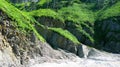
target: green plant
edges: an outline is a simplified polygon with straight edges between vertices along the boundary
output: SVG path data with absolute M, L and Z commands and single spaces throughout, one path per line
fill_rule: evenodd
M 97 13 L 101 16 L 97 19 L 101 20 L 105 19 L 116 16 L 120 16 L 120 2 L 117 2 L 117 3 L 108 8 L 107 8 L 104 10 L 99 11 L 99 13 Z
M 76 37 L 67 30 L 65 30 L 61 28 L 51 28 L 49 27 L 48 29 L 58 33 L 68 39 L 72 41 L 73 43 L 80 44 L 80 43 Z
M 74 3 L 72 6 L 64 7 L 59 10 L 58 11 L 59 14 L 63 17 L 64 17 L 65 20 L 68 20 L 79 23 L 80 22 L 87 22 L 85 21 L 94 22 L 95 21 L 94 17 L 94 13 L 90 10 L 86 9 L 86 7 L 84 7 L 80 4 Z
M 42 17 L 43 16 L 48 17 L 52 17 L 54 19 L 58 19 L 63 22 L 64 22 L 64 20 L 58 13 L 53 10 L 49 9 L 38 9 L 40 10 L 36 10 L 29 12 L 30 15 L 36 17 Z
M 17 23 L 18 27 L 21 27 L 19 28 L 23 30 L 27 29 L 32 30 L 37 36 L 40 40 L 44 42 L 45 40 L 37 31 L 33 25 L 32 23 L 35 23 L 37 21 L 31 16 L 30 16 L 26 13 L 19 10 L 15 7 L 9 3 L 4 0 L 0 0 L 0 10 L 1 10 L 7 14 L 9 18 L 10 17 L 13 21 L 14 19 Z
M 43 5 L 46 3 L 48 3 L 52 1 L 53 0 L 40 0 L 38 3 L 38 5 L 42 6 Z

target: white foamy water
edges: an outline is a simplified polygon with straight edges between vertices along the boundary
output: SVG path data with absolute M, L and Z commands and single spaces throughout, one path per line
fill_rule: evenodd
M 34 64 L 31 64 L 30 67 L 120 67 L 120 54 L 115 54 L 104 52 L 100 52 L 102 51 L 95 50 L 94 52 L 93 50 L 89 57 L 85 59 L 86 58 L 80 58 L 76 57 L 72 60 L 67 59 L 69 60 L 66 59 L 54 61 L 51 62 L 51 61 L 46 62 L 42 63 L 38 63 L 34 62 Z
M 79 60 L 75 62 L 71 61 L 68 61 L 64 60 L 67 62 L 62 61 L 64 62 L 58 63 L 53 63 L 55 62 L 51 63 L 47 62 L 44 63 L 31 65 L 31 67 L 120 67 L 120 61 L 102 61 L 98 60 L 100 61 L 96 60 L 88 59 L 84 59 L 80 60 L 79 58 Z

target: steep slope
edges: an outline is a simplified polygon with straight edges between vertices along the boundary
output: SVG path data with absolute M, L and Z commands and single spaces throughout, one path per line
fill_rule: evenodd
M 13 24 L 17 22 L 11 19 L 12 17 L 10 16 L 9 18 L 8 15 L 2 11 L 0 13 L 1 20 L 0 18 L 0 66 L 5 67 L 12 67 L 10 66 L 19 67 L 24 67 L 28 66 L 29 67 L 31 63 L 32 65 L 33 60 L 38 61 L 36 62 L 41 63 L 51 61 L 51 59 L 54 59 L 54 61 L 60 59 L 70 59 L 72 60 L 77 57 L 75 54 L 65 52 L 65 51 L 61 49 L 57 50 L 54 50 L 49 44 L 44 42 L 44 43 L 39 40 L 38 39 L 36 35 L 35 35 L 33 31 L 32 31 L 28 34 L 24 33 L 19 29 L 17 29 L 17 26 L 13 26 L 15 25 Z
M 27 31 L 23 29 L 27 29 L 30 30 L 34 31 L 34 32 L 38 38 L 42 41 L 45 41 L 43 37 L 39 35 L 39 34 L 34 27 L 34 25 L 33 27 L 31 23 L 35 23 L 36 22 L 33 17 L 32 17 L 28 15 L 23 12 L 22 12 L 13 6 L 9 3 L 4 0 L 1 0 L 0 3 L 0 9 L 6 13 L 10 18 L 11 16 L 11 19 L 16 21 L 15 25 L 16 24 L 19 28 L 20 26 L 19 30 L 21 27 L 21 30 L 25 31 Z
M 105 20 L 109 20 L 109 18 L 114 18 L 119 17 L 120 12 L 119 5 L 120 7 L 120 2 L 115 0 L 111 1 L 106 0 L 106 1 L 101 0 L 99 3 L 98 0 L 95 0 L 94 2 L 90 0 L 84 1 L 86 2 L 75 0 L 69 1 L 65 0 L 67 1 L 47 1 L 42 3 L 38 9 L 40 10 L 35 10 L 28 13 L 35 17 L 36 20 L 46 27 L 53 27 L 54 29 L 53 33 L 54 32 L 60 33 L 58 32 L 60 31 L 56 29 L 60 28 L 64 30 L 61 31 L 66 30 L 67 30 L 71 33 L 77 38 L 79 42 L 96 48 L 101 48 L 102 51 L 102 47 L 105 47 L 101 45 L 99 41 L 100 39 L 102 42 L 101 38 L 102 38 L 106 41 L 110 40 L 105 38 L 103 38 L 108 35 L 105 35 L 103 34 L 106 34 L 106 32 L 104 31 L 109 31 L 108 30 L 101 31 L 102 26 L 104 27 L 104 24 L 102 24 Z M 49 43 L 54 47 L 59 47 L 64 48 L 60 46 L 57 45 L 62 43 L 59 43 L 59 41 L 53 41 L 57 39 L 60 40 L 59 37 L 53 35 L 55 34 L 48 32 L 48 35 L 47 32 L 39 32 L 47 41 Z M 113 47 L 114 49 L 115 51 L 112 52 L 119 52 L 119 49 L 117 49 L 114 47 Z M 69 36 L 68 39 L 73 41 L 74 43 L 72 36 Z M 104 49 L 109 49 L 110 51 L 114 50 L 112 48 L 107 47 Z M 66 37 L 64 34 L 65 34 L 64 32 L 62 36 L 62 34 L 59 36 Z M 40 8 L 44 8 L 45 9 L 40 9 Z M 111 23 L 110 21 L 107 23 Z M 42 1 L 38 2 L 41 3 Z M 115 26 L 118 25 L 117 23 Z M 45 28 L 43 31 L 46 30 Z M 118 23 L 120 22 L 118 21 L 117 21 Z M 100 22 L 102 22 L 101 23 L 97 23 Z M 100 25 L 102 25 L 101 26 L 97 26 Z M 105 28 L 107 28 L 106 25 Z M 66 34 L 69 35 L 69 34 L 70 33 Z M 101 35 L 104 35 L 104 36 L 101 36 Z M 51 5 L 53 6 L 48 6 Z M 118 20 L 120 19 L 115 19 Z M 103 32 L 105 33 L 100 33 Z M 66 45 L 65 43 L 64 46 Z M 40 29 L 39 27 L 38 29 Z M 109 35 L 108 37 L 110 37 Z M 61 4 L 58 4 L 59 3 Z M 51 39 L 53 40 L 50 40 Z
M 97 48 L 111 52 L 118 53 L 120 53 L 120 49 L 118 48 L 120 48 L 119 41 L 119 30 L 120 32 L 119 28 L 120 24 L 119 25 L 120 21 L 120 2 L 117 2 L 117 3 L 108 8 L 107 8 L 104 10 L 100 10 L 98 15 L 99 17 L 97 21 L 95 23 L 95 35 L 96 45 L 94 45 L 98 47 Z
M 13 6 L 9 3 L 4 0 L 0 0 L 0 34 L 1 32 L 0 36 L 1 40 L 0 41 L 0 53 L 1 53 L 0 57 L 1 57 L 0 61 L 0 65 L 7 67 L 10 66 L 14 66 L 16 67 L 21 66 L 19 67 L 29 65 L 30 61 L 31 63 L 30 59 L 34 59 L 39 60 L 37 57 L 41 58 L 39 59 L 42 61 L 38 61 L 40 62 L 49 61 L 47 60 L 50 58 L 55 59 L 75 59 L 72 57 L 77 57 L 76 55 L 69 53 L 68 53 L 64 51 L 59 48 L 58 49 L 60 50 L 54 50 L 49 44 L 45 42 L 44 38 L 37 32 L 43 32 L 39 30 L 35 30 L 39 28 L 45 31 L 44 29 L 46 29 L 46 31 L 50 31 L 53 30 L 54 28 L 46 28 L 35 20 L 32 16 L 33 15 L 28 15 L 28 13 L 20 11 L 20 10 Z M 67 46 L 65 46 L 70 48 L 66 49 L 67 50 L 68 50 L 74 53 L 75 53 L 79 51 L 75 50 L 79 43 L 79 42 L 76 37 L 72 35 L 69 31 L 59 29 L 63 31 L 63 33 L 69 33 L 69 35 L 64 35 L 64 36 L 60 33 L 61 34 L 57 34 L 60 38 L 61 40 L 61 35 L 62 35 L 64 40 L 69 42 L 70 44 L 71 42 L 71 46 Z M 71 40 L 71 38 L 74 38 L 76 41 Z M 41 60 L 42 58 L 49 58 L 46 59 Z M 84 54 L 81 52 L 81 53 L 79 52 L 80 54 Z M 67 45 L 69 43 L 65 44 Z M 73 50 L 70 49 L 73 48 Z M 83 57 L 85 55 L 81 56 Z M 59 45 L 61 46 L 60 43 Z M 6 53 L 9 52 L 11 53 Z M 2 60 L 5 59 L 7 60 Z M 34 25 L 35 23 L 35 27 Z M 52 29 L 50 30 L 48 29 Z M 54 34 L 56 34 L 55 32 Z M 77 45 L 74 45 L 75 44 Z M 4 56 L 6 57 L 3 57 Z M 6 59 L 7 58 L 9 59 Z
M 3 65 L 7 67 L 12 65 L 18 67 L 18 66 L 22 66 L 29 65 L 29 63 L 32 63 L 32 59 L 38 61 L 36 62 L 41 63 L 51 61 L 51 59 L 56 59 L 54 60 L 63 59 L 68 59 L 72 60 L 77 57 L 76 55 L 80 56 L 78 57 L 92 58 L 96 59 L 97 54 L 99 55 L 99 52 L 96 53 L 96 50 L 94 54 L 94 52 L 93 48 L 98 48 L 96 49 L 107 51 L 109 52 L 120 53 L 120 38 L 119 40 L 120 34 L 119 36 L 120 30 L 120 23 L 119 25 L 120 19 L 120 1 L 116 0 L 110 0 L 112 1 L 106 0 L 107 1 L 101 0 L 95 0 L 93 3 L 93 0 L 87 0 L 83 1 L 77 0 L 70 0 L 72 1 L 66 0 L 41 0 L 38 2 L 29 2 L 16 4 L 12 4 L 8 2 L 5 0 L 0 0 L 0 65 Z M 92 51 L 93 49 L 93 53 L 91 53 Z M 101 5 L 99 4 L 104 3 Z M 89 46 L 84 46 L 87 45 Z

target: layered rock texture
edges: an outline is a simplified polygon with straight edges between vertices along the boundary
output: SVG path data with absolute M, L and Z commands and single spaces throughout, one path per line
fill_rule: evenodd
M 76 45 L 70 46 L 68 46 L 69 48 L 65 50 L 68 50 L 69 51 L 61 50 L 66 48 L 62 48 L 62 45 L 61 47 L 62 49 L 59 48 L 55 49 L 52 48 L 48 43 L 44 43 L 38 40 L 36 36 L 32 33 L 28 34 L 30 35 L 28 36 L 23 33 L 22 33 L 19 31 L 12 25 L 13 21 L 9 18 L 8 17 L 6 14 L 1 11 L 1 20 L 0 24 L 1 28 L 0 35 L 0 65 L 3 67 L 12 67 L 10 66 L 17 67 L 30 67 L 28 66 L 32 63 L 31 59 L 33 59 L 37 62 L 34 63 L 36 63 L 51 62 L 52 60 L 50 59 L 55 59 L 56 63 L 58 59 L 67 59 L 74 60 L 74 58 L 79 58 L 75 55 L 77 53 L 77 50 L 73 50 L 78 48 L 74 46 Z M 84 53 L 79 49 L 79 51 L 80 57 L 84 57 Z M 76 53 L 74 54 L 73 54 L 69 52 L 67 52 L 70 51 L 74 53 Z M 73 49 L 71 50 L 69 49 L 71 48 L 73 47 Z M 82 46 L 81 47 L 82 49 Z
M 82 58 L 98 60 L 103 57 L 105 56 L 109 57 L 108 55 L 112 56 L 109 59 L 113 58 L 113 56 L 117 56 L 117 61 L 119 61 L 118 57 L 120 57 L 118 54 L 113 55 L 107 52 L 116 53 L 120 54 L 120 38 L 119 40 L 120 34 L 120 1 L 118 0 L 70 0 L 72 1 L 66 0 L 13 0 L 0 0 L 0 65 L 3 67 L 30 67 L 31 64 L 38 63 L 50 62 L 54 61 L 55 62 L 59 62 L 56 60 L 63 60 L 68 59 L 66 60 L 74 61 L 74 59 L 79 57 Z
M 96 30 L 95 35 L 96 33 L 95 37 L 97 41 L 97 42 L 95 43 L 99 45 L 96 47 L 100 48 L 100 47 L 104 50 L 112 52 L 116 52 L 119 53 L 120 51 L 119 47 L 120 49 L 120 42 L 119 44 L 120 40 L 119 39 L 120 35 L 119 30 L 120 32 L 120 23 L 119 25 L 120 18 L 118 17 L 113 17 L 115 18 L 110 18 L 105 20 L 96 22 L 95 25 L 95 32 Z

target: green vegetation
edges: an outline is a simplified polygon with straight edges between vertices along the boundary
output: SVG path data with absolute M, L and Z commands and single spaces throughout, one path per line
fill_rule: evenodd
M 86 31 L 81 28 L 83 27 L 77 27 L 77 31 L 78 31 L 84 35 L 93 43 L 94 43 L 94 39 L 90 36 L 90 34 L 86 32 Z
M 61 28 L 47 28 L 53 31 L 58 33 L 66 38 L 67 38 L 73 42 L 77 44 L 79 44 L 80 43 L 75 36 L 68 31 L 69 30 L 64 30 Z
M 53 0 L 42 0 L 38 2 L 38 5 L 42 6 L 46 3 L 48 3 L 52 1 Z
M 79 23 L 82 22 L 87 22 L 85 21 L 94 22 L 95 21 L 94 17 L 94 13 L 91 11 L 87 9 L 84 9 L 86 8 L 80 5 L 82 4 L 78 4 L 74 3 L 72 6 L 61 8 L 63 9 L 58 10 L 58 13 L 63 17 L 64 17 L 65 20 L 68 20 Z M 84 4 L 83 3 L 83 5 L 84 5 Z
M 29 29 L 30 30 L 34 31 L 34 32 L 40 40 L 44 42 L 45 41 L 43 37 L 40 35 L 39 34 L 32 24 L 30 23 L 32 22 L 36 22 L 35 19 L 24 12 L 22 12 L 10 4 L 4 0 L 0 0 L 0 10 L 4 11 L 11 19 L 16 21 L 19 28 L 20 26 L 21 28 L 21 30 Z
M 58 19 L 63 22 L 64 21 L 62 17 L 60 17 L 58 13 L 50 9 L 38 9 L 40 10 L 36 10 L 29 12 L 30 15 L 36 17 L 43 17 L 41 16 L 48 17 L 52 17 L 54 19 Z
M 39 2 L 35 3 L 31 2 L 25 3 L 13 4 L 13 5 L 9 3 L 4 0 L 0 0 L 0 10 L 1 10 L 7 14 L 11 19 L 16 21 L 16 23 L 19 28 L 19 30 L 24 30 L 24 31 L 28 30 L 32 30 L 37 36 L 40 40 L 44 42 L 45 40 L 38 32 L 34 26 L 36 24 L 42 27 L 46 28 L 46 26 L 40 24 L 41 21 L 36 21 L 36 16 L 37 18 L 44 17 L 47 19 L 48 17 L 53 19 L 52 20 L 58 19 L 61 23 L 65 23 L 65 24 L 64 28 L 50 28 L 47 30 L 51 30 L 58 33 L 62 36 L 63 36 L 68 39 L 77 44 L 81 43 L 81 41 L 77 41 L 79 40 L 76 38 L 80 38 L 80 36 L 76 37 L 72 34 L 76 32 L 69 32 L 71 29 L 76 31 L 76 30 L 81 34 L 85 36 L 85 38 L 89 39 L 93 44 L 95 40 L 91 34 L 91 33 L 94 34 L 94 22 L 100 20 L 106 19 L 111 17 L 120 16 L 120 3 L 119 1 L 116 3 L 110 5 L 110 1 L 108 1 L 103 4 L 102 3 L 102 7 L 101 6 L 97 6 L 102 8 L 100 9 L 98 9 L 94 10 L 96 6 L 97 3 L 89 3 L 89 0 L 87 3 L 83 1 L 82 2 L 79 0 L 70 0 L 72 1 L 66 0 L 40 0 Z M 35 9 L 29 10 L 33 7 L 33 6 L 37 8 Z M 26 7 L 27 5 L 30 9 L 27 9 Z M 67 22 L 71 22 L 70 24 L 68 23 L 67 25 Z M 97 4 L 100 5 L 100 3 Z M 46 6 L 47 3 L 47 8 Z M 45 21 L 44 23 L 46 23 Z M 13 6 L 14 5 L 16 6 Z
M 27 10 L 25 8 L 30 6 L 31 3 L 29 2 L 25 3 L 18 3 L 14 4 L 15 6 L 16 7 L 20 9 L 21 10 L 25 10 L 23 11 Z
M 105 10 L 100 11 L 99 15 L 100 13 L 101 15 L 99 19 L 100 20 L 106 19 L 111 17 L 120 16 L 120 2 L 117 2 L 117 3 L 110 7 L 109 7 Z

